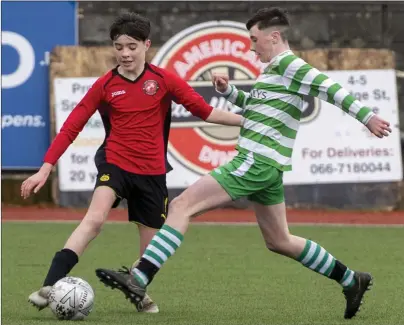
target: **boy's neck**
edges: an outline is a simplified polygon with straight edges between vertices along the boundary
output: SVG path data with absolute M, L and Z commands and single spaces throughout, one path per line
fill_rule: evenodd
M 136 66 L 134 70 L 130 70 L 130 71 L 123 69 L 122 65 L 118 67 L 118 73 L 125 77 L 126 78 L 131 80 L 135 80 L 141 75 L 145 68 L 145 61 L 143 61 L 136 65 Z

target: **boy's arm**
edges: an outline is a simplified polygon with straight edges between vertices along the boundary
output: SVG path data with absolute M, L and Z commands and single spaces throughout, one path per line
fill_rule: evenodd
M 325 101 L 338 107 L 368 127 L 372 133 L 379 137 L 387 136 L 391 130 L 388 123 L 375 114 L 370 108 L 366 106 L 358 100 L 339 84 L 303 60 L 293 55 L 289 55 L 282 59 L 276 69 L 278 73 L 284 77 L 285 85 L 289 91 L 300 94 L 313 96 Z
M 58 160 L 59 159 L 82 130 L 92 115 L 94 114 L 102 100 L 103 94 L 103 88 L 100 79 L 98 79 L 69 115 L 59 132 L 52 142 L 44 157 L 44 163 L 49 167 L 49 165 L 55 165 Z
M 224 125 L 237 126 L 241 126 L 244 119 L 242 116 L 226 111 L 215 109 L 206 102 L 201 95 L 196 92 L 189 84 L 176 75 L 166 71 L 167 77 L 167 84 L 170 91 L 178 103 L 182 105 L 195 116 L 197 116 L 207 122 Z
M 247 100 L 250 96 L 250 93 L 237 89 L 237 87 L 233 85 L 228 84 L 227 88 L 224 92 L 220 92 L 220 91 L 216 89 L 218 93 L 222 94 L 226 99 L 227 100 L 233 104 L 243 109 L 245 109 L 246 104 Z
M 303 60 L 295 56 L 287 56 L 280 61 L 278 69 L 278 73 L 286 78 L 285 86 L 291 91 L 300 94 L 313 96 L 325 101 L 338 107 L 362 123 L 366 125 L 373 116 L 375 115 L 370 108 L 360 102 L 338 83 L 333 80 L 326 75 L 310 65 Z
M 103 89 L 98 79 L 77 106 L 72 111 L 64 123 L 60 131 L 52 142 L 44 157 L 44 162 L 39 171 L 25 180 L 22 184 L 21 189 L 21 196 L 25 199 L 29 197 L 33 190 L 35 194 L 42 188 L 50 174 L 53 167 L 72 142 L 73 142 L 79 133 L 96 110 L 102 99 L 102 95 Z

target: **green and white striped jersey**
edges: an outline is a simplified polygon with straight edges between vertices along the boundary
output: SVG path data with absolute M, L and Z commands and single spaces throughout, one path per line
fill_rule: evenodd
M 291 156 L 298 129 L 303 108 L 303 95 L 310 95 L 326 101 L 337 106 L 364 124 L 366 124 L 374 114 L 370 109 L 357 100 L 346 90 L 323 73 L 296 56 L 292 51 L 288 50 L 273 58 L 266 69 L 258 78 L 252 89 L 249 93 L 239 90 L 234 86 L 229 86 L 223 95 L 232 103 L 244 109 L 243 114 L 245 120 L 241 128 L 236 150 L 243 152 L 253 152 L 258 159 L 283 171 L 288 171 L 292 169 Z

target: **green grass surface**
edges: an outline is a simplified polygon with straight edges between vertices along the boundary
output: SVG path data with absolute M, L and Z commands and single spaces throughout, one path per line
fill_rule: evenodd
M 404 274 L 404 228 L 309 227 L 303 226 L 290 228 L 294 234 L 309 238 L 321 244 L 335 256 L 354 269 L 371 271 L 376 280 L 373 288 L 365 297 L 365 303 L 357 317 L 350 321 L 344 320 L 343 315 L 345 301 L 340 286 L 333 281 L 308 270 L 295 261 L 267 252 L 257 226 L 192 226 L 177 254 L 166 264 L 149 288 L 150 295 L 159 304 L 160 313 L 156 315 L 139 314 L 120 292 L 104 287 L 95 276 L 94 269 L 98 267 L 118 267 L 129 264 L 137 258 L 138 240 L 136 226 L 124 224 L 108 224 L 101 235 L 93 242 L 71 274 L 89 281 L 96 293 L 95 307 L 84 323 L 113 325 L 126 324 L 178 324 L 239 325 L 280 324 L 404 324 L 403 306 Z M 2 223 L 2 324 L 10 325 L 25 324 L 58 324 L 49 309 L 38 312 L 27 301 L 27 296 L 41 285 L 53 254 L 62 247 L 75 224 L 29 223 Z

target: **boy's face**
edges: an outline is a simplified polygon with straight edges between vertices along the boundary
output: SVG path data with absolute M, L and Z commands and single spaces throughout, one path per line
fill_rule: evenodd
M 279 32 L 277 31 L 271 30 L 271 28 L 259 30 L 257 24 L 250 28 L 251 51 L 256 53 L 261 62 L 266 63 L 270 62 L 273 56 L 275 46 L 279 40 Z
M 149 48 L 151 43 L 150 40 L 142 41 L 137 40 L 129 36 L 126 35 L 122 35 L 113 42 L 114 52 L 119 65 L 126 71 L 130 72 L 134 70 L 139 63 L 145 61 L 146 52 Z

